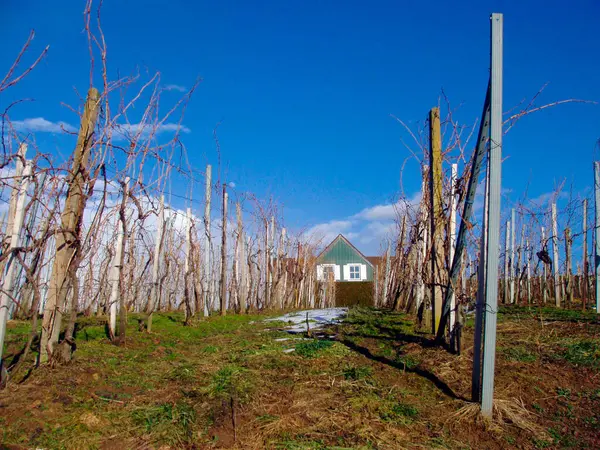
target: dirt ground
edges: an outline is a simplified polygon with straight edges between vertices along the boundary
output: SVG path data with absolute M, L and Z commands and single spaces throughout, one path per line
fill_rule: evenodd
M 361 308 L 351 310 L 347 321 L 324 332 L 326 339 L 310 339 L 281 332 L 284 323 L 262 321 L 266 316 L 211 317 L 184 327 L 179 314 L 162 314 L 155 318 L 153 334 L 138 331 L 136 316 L 130 317 L 126 346 L 114 346 L 106 338 L 102 322 L 82 317 L 78 325 L 76 355 L 69 367 L 31 369 L 29 360 L 0 394 L 0 448 L 15 449 L 35 448 L 160 449 L 198 448 L 341 449 L 469 449 L 600 448 L 600 324 L 593 314 L 537 308 L 506 308 L 499 314 L 494 421 L 486 422 L 479 418 L 477 404 L 471 403 L 472 326 L 467 323 L 460 357 L 432 345 L 430 335 L 417 331 L 412 317 L 380 310 Z M 7 343 L 8 362 L 23 346 L 30 330 L 27 323 L 11 322 Z

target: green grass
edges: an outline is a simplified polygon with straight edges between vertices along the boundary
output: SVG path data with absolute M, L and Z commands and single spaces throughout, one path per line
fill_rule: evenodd
M 537 361 L 537 355 L 526 348 L 522 346 L 512 346 L 510 347 L 506 347 L 501 349 L 501 353 L 506 360 L 516 362 L 524 362 L 529 363 Z
M 329 348 L 333 346 L 333 341 L 319 340 L 315 339 L 310 341 L 304 341 L 296 344 L 295 349 L 295 354 L 307 358 L 312 358 L 318 356 L 324 350 Z
M 567 361 L 572 364 L 580 366 L 587 366 L 596 368 L 600 367 L 600 341 L 596 340 L 570 340 L 565 343 L 565 350 L 561 356 Z
M 499 310 L 499 315 L 502 319 L 513 317 L 527 317 L 547 320 L 568 321 L 592 321 L 597 320 L 597 314 L 593 311 L 585 311 L 552 307 L 548 306 L 541 307 L 535 306 L 512 306 L 501 306 Z
M 545 325 L 542 346 L 534 340 L 540 336 L 519 331 L 518 340 L 499 332 L 499 358 L 528 365 L 508 369 L 532 382 L 521 384 L 523 399 L 545 429 L 554 428 L 544 440 L 534 441 L 507 425 L 502 435 L 477 433 L 476 444 L 470 440 L 474 424 L 448 423 L 458 404 L 434 382 L 437 378 L 460 396 L 468 391 L 469 368 L 465 360 L 420 343 L 430 335 L 418 332 L 408 315 L 375 309 L 351 308 L 347 322 L 326 331 L 337 336 L 335 340 L 274 341 L 288 334 L 273 329 L 273 322 L 264 323 L 261 315 L 200 318 L 183 327 L 183 313 L 155 313 L 152 334 L 138 329 L 138 321 L 144 316 L 129 314 L 126 346 L 115 346 L 107 339 L 103 317 L 78 318 L 75 359 L 68 368 L 39 368 L 20 387 L 18 383 L 26 371 L 13 377 L 15 389 L 0 392 L 3 413 L 0 419 L 0 441 L 3 445 L 37 448 L 196 448 L 233 447 L 232 422 L 234 414 L 238 422 L 238 447 L 261 448 L 334 450 L 388 448 L 485 448 L 502 446 L 575 447 L 584 442 L 574 431 L 584 435 L 586 445 L 599 428 L 600 388 L 588 375 L 586 386 L 573 385 L 569 376 L 556 380 L 540 369 L 547 363 L 580 374 L 597 367 L 598 345 L 589 337 L 595 324 L 585 324 L 585 333 L 550 333 L 551 325 Z M 30 332 L 29 323 L 10 322 L 7 343 L 8 355 L 21 349 Z M 524 310 L 504 315 L 504 321 L 531 316 L 539 323 L 538 312 Z M 514 382 L 514 377 L 498 374 L 499 387 Z M 282 353 L 293 345 L 296 352 Z
M 372 375 L 373 371 L 370 366 L 349 366 L 343 369 L 342 373 L 345 379 L 350 380 L 358 380 L 368 378 Z
M 143 427 L 146 433 L 152 432 L 158 439 L 158 441 L 170 444 L 181 444 L 189 441 L 192 436 L 192 432 L 196 419 L 196 413 L 193 406 L 184 402 L 173 403 L 163 403 L 156 405 L 149 405 L 138 408 L 132 412 L 132 417 L 134 424 Z
M 381 419 L 387 422 L 390 422 L 402 424 L 410 424 L 418 415 L 418 409 L 411 405 L 403 403 L 394 403 L 396 404 L 386 405 L 384 404 L 380 410 L 380 415 Z
M 212 379 L 207 389 L 208 395 L 214 398 L 233 399 L 243 403 L 249 400 L 252 389 L 252 384 L 250 379 L 250 375 L 247 369 L 234 365 L 228 365 L 218 370 L 212 377 Z

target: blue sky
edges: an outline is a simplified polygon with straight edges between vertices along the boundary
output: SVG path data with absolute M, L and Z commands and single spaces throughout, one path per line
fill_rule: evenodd
M 239 190 L 251 191 L 264 198 L 273 195 L 284 207 L 286 225 L 296 230 L 318 226 L 326 233 L 345 232 L 366 253 L 378 253 L 381 238 L 389 224 L 389 204 L 399 189 L 402 164 L 409 154 L 401 142 L 408 136 L 390 114 L 412 125 L 424 120 L 430 108 L 437 105 L 442 87 L 457 111 L 457 119 L 471 125 L 480 115 L 489 68 L 489 13 L 504 12 L 505 53 L 504 104 L 506 110 L 536 93 L 543 84 L 550 82 L 539 103 L 571 98 L 600 101 L 600 35 L 597 31 L 600 3 L 594 0 L 566 1 L 417 2 L 413 1 L 366 2 L 348 1 L 221 2 L 105 0 L 102 17 L 112 75 L 136 70 L 160 71 L 163 84 L 190 87 L 198 76 L 203 78 L 182 122 L 191 131 L 183 135 L 191 164 L 200 169 L 217 160 L 212 133 L 217 122 L 224 169 Z M 50 52 L 33 74 L 0 98 L 2 109 L 16 98 L 35 98 L 11 111 L 12 121 L 43 117 L 50 122 L 77 123 L 75 115 L 60 103 L 78 104 L 75 90 L 86 92 L 89 68 L 81 1 L 52 2 L 31 0 L 0 3 L 2 47 L 1 69 L 3 73 L 33 27 L 37 33 L 32 50 L 39 51 L 50 43 Z M 600 136 L 600 105 L 567 104 L 525 118 L 505 137 L 503 185 L 508 190 L 507 205 L 527 189 L 530 197 L 544 195 L 565 178 L 576 192 L 584 193 L 592 185 L 592 161 L 599 158 L 596 142 Z M 412 196 L 420 189 L 420 174 L 416 163 L 406 165 L 402 180 L 407 195 Z M 58 153 L 62 137 L 49 133 L 35 135 L 44 151 Z M 182 94 L 175 90 L 167 93 L 175 100 Z M 196 198 L 202 197 L 202 186 L 197 187 Z

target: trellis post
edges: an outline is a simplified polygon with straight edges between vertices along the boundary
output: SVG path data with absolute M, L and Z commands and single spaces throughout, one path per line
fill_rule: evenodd
M 495 12 L 491 17 L 491 100 L 490 127 L 489 166 L 489 181 L 487 247 L 486 259 L 485 314 L 481 410 L 483 417 L 492 417 L 493 404 L 496 341 L 498 282 L 500 217 L 501 189 L 502 139 L 503 135 L 502 124 L 503 66 L 503 15 Z
M 430 156 L 430 193 L 431 215 L 431 244 L 432 248 L 431 255 L 431 265 L 432 277 L 431 284 L 432 322 L 433 334 L 437 333 L 440 322 L 442 311 L 443 294 L 442 290 L 444 263 L 444 247 L 443 236 L 444 230 L 442 208 L 442 163 L 441 140 L 440 111 L 438 107 L 430 109 L 429 120 Z
M 556 203 L 554 201 L 551 206 L 552 233 L 553 255 L 553 259 L 552 263 L 554 279 L 555 301 L 555 307 L 561 307 L 561 290 L 559 270 L 559 259 L 558 238 L 557 215 Z
M 600 238 L 599 234 L 600 224 L 600 162 L 596 161 L 594 164 L 594 173 L 595 213 L 595 230 L 594 234 L 595 238 L 595 290 L 596 310 L 596 314 L 600 314 Z

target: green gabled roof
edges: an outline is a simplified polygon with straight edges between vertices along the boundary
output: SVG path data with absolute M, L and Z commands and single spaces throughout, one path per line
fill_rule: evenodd
M 367 257 L 361 252 L 346 238 L 341 234 L 340 234 L 322 251 L 321 251 L 317 257 L 317 262 L 321 257 L 321 256 L 326 254 L 337 242 L 341 240 L 346 244 L 353 250 L 372 268 L 374 267 Z

